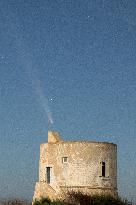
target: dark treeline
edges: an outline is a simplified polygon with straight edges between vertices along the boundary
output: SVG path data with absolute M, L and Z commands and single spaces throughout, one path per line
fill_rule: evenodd
M 0 200 L 0 205 L 31 205 L 32 203 L 31 202 L 27 200 L 23 200 L 15 198 L 13 199 L 8 199 Z

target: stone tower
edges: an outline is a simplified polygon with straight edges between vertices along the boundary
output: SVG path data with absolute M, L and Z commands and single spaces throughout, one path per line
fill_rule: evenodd
M 110 194 L 113 196 L 117 196 L 117 147 L 115 144 L 106 142 L 79 141 L 63 141 L 57 132 L 48 131 L 48 143 L 41 144 L 40 147 L 39 175 L 39 180 L 40 181 L 36 182 L 34 195 L 33 200 L 38 199 L 41 197 L 48 197 L 54 199 L 64 197 L 64 193 L 71 190 L 75 191 L 79 191 L 90 194 Z

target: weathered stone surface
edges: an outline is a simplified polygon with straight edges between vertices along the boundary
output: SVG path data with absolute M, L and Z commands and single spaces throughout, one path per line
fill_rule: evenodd
M 76 191 L 80 191 L 91 194 L 110 194 L 116 197 L 117 193 L 117 146 L 112 143 L 103 142 L 81 141 L 62 141 L 59 137 L 58 133 L 48 132 L 48 143 L 41 144 L 40 149 L 39 177 L 39 182 L 36 183 L 34 195 L 34 199 L 42 196 L 46 197 L 47 196 L 53 199 L 64 197 L 66 192 L 72 190 Z M 105 162 L 105 176 L 102 176 L 102 162 Z M 47 173 L 47 169 L 49 169 L 50 173 Z M 50 178 L 48 182 L 48 178 Z

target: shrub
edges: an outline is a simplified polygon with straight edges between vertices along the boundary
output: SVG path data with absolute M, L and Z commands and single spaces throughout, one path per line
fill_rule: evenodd
M 118 196 L 117 198 L 113 197 L 110 195 L 94 195 L 90 196 L 90 195 L 79 192 L 68 192 L 67 196 L 68 196 L 67 200 L 75 205 L 132 205 L 132 203 L 130 203 L 126 200 L 121 200 Z
M 51 200 L 48 198 L 46 198 L 42 197 L 41 199 L 37 200 L 32 204 L 35 205 L 50 205 L 51 204 Z
M 37 200 L 32 204 L 35 205 L 64 205 L 64 202 L 59 200 L 52 201 L 48 198 L 42 198 L 38 200 Z

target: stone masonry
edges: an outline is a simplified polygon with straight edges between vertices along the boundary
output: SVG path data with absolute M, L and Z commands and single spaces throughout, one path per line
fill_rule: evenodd
M 48 143 L 41 144 L 40 147 L 39 175 L 39 180 L 40 181 L 36 182 L 34 195 L 33 200 L 38 199 L 41 197 L 48 197 L 52 199 L 64 198 L 67 191 L 79 191 L 90 194 L 110 194 L 117 197 L 117 147 L 115 144 L 106 142 L 79 141 L 63 141 L 57 132 L 48 131 Z

